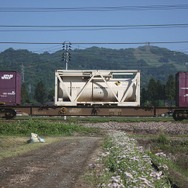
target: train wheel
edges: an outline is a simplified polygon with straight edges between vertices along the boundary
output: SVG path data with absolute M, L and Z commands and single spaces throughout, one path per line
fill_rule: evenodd
M 180 112 L 174 111 L 172 116 L 174 117 L 172 118 L 176 121 L 182 121 L 184 119 L 182 113 Z
M 67 108 L 63 107 L 62 107 L 58 113 L 60 115 L 65 115 L 67 112 L 68 111 Z
M 16 111 L 12 109 L 5 109 L 4 114 L 5 112 L 5 117 L 4 115 L 5 119 L 11 119 L 15 117 L 16 115 Z

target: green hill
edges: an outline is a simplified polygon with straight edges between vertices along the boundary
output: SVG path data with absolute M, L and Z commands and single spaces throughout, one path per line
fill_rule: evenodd
M 141 85 L 144 86 L 148 81 L 152 77 L 158 80 L 165 81 L 170 74 L 174 74 L 179 71 L 186 71 L 186 62 L 188 62 L 188 55 L 179 52 L 171 51 L 165 48 L 161 48 L 154 46 L 142 46 L 137 48 L 121 49 L 113 49 L 94 47 L 88 48 L 83 50 L 79 49 L 75 49 L 71 51 L 71 60 L 69 64 L 69 69 L 75 69 L 79 70 L 90 69 L 112 69 L 116 70 L 129 69 L 136 69 L 141 70 Z M 34 53 L 27 50 L 15 50 L 10 48 L 0 53 L 0 70 L 15 70 L 21 72 L 21 66 L 24 65 L 24 75 L 25 83 L 33 90 L 35 86 L 41 79 L 44 83 L 50 89 L 54 88 L 54 73 L 56 69 L 65 69 L 65 64 L 62 60 L 63 51 L 58 51 L 51 54 L 47 52 L 40 54 Z

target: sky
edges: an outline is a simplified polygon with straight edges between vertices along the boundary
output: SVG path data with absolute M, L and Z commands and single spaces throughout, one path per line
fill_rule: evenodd
M 43 53 L 45 50 L 51 53 L 62 49 L 62 43 L 67 42 L 72 43 L 72 49 L 78 48 L 83 49 L 94 46 L 117 49 L 124 48 L 132 48 L 148 44 L 166 48 L 177 51 L 188 53 L 188 0 L 100 0 L 5 0 L 0 0 L 0 53 L 8 48 L 21 49 L 26 49 L 38 53 Z

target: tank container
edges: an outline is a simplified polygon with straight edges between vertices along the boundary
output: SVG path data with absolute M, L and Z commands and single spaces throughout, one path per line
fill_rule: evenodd
M 76 106 L 81 104 L 86 105 L 93 105 L 97 104 L 106 105 L 106 104 L 111 105 L 113 104 L 119 106 L 140 106 L 140 72 L 136 70 L 76 70 L 57 70 L 55 74 L 55 104 L 59 106 L 62 105 L 70 105 Z

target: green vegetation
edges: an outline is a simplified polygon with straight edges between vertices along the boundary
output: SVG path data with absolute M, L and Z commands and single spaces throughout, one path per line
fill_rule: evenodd
M 149 81 L 147 86 L 141 90 L 141 106 L 164 106 L 167 104 L 170 106 L 174 106 L 175 104 L 175 99 L 176 95 L 175 90 L 176 92 L 175 78 L 173 75 L 169 75 L 168 79 L 165 84 L 160 82 L 162 81 L 158 80 L 156 81 L 155 79 L 151 78 Z
M 165 122 L 174 121 L 172 117 L 99 117 L 95 116 L 97 117 L 87 117 L 77 118 L 79 117 L 75 118 L 68 118 L 67 120 L 70 122 L 78 122 L 76 123 L 83 122 L 96 123 L 113 122 L 121 122 L 119 123 L 128 122 L 126 123 L 133 122 Z
M 20 120 L 34 120 L 49 121 L 49 120 L 52 122 L 62 122 L 66 124 L 69 123 L 69 124 L 74 123 L 72 124 L 87 123 L 96 123 L 113 122 L 128 122 L 126 123 L 133 122 L 167 122 L 171 121 L 174 122 L 174 120 L 173 118 L 169 116 L 170 117 L 127 117 L 115 116 L 103 117 L 99 116 L 83 117 L 85 116 L 79 117 L 81 116 L 75 117 L 68 116 L 66 117 L 67 119 L 65 121 L 63 117 L 40 117 L 36 116 L 30 117 L 21 117 L 22 116 L 14 118 L 19 121 Z M 187 123 L 188 120 L 185 120 L 180 123 Z
M 46 142 L 45 143 L 29 144 L 28 145 L 27 140 L 29 140 L 29 137 L 11 136 L 0 136 L 0 160 L 4 158 L 17 156 L 35 149 L 37 149 L 42 146 L 44 146 L 50 144 L 54 142 L 57 142 L 63 139 L 62 137 L 45 137 Z
M 135 137 L 141 145 L 142 145 L 146 148 L 148 148 L 148 154 L 151 158 L 153 163 L 160 169 L 161 171 L 162 167 L 166 166 L 166 171 L 164 168 L 166 174 L 168 174 L 168 176 L 172 182 L 180 187 L 186 187 L 188 182 L 188 151 L 187 153 L 188 144 L 187 135 L 175 136 L 166 135 L 166 134 L 162 132 L 157 136 L 148 136 L 142 137 L 144 136 L 136 135 Z
M 45 136 L 48 135 L 48 136 L 53 135 L 53 136 L 57 135 L 61 135 L 70 136 L 74 134 L 75 133 L 82 135 L 96 134 L 99 133 L 99 129 L 95 128 L 89 128 L 81 126 L 79 126 L 73 123 L 52 122 L 48 121 L 36 120 L 29 119 L 31 120 L 19 121 L 19 120 L 13 123 L 7 122 L 0 122 L 0 135 L 20 135 L 24 136 L 28 135 L 33 132 L 34 133 Z
M 181 173 L 185 173 L 183 174 L 188 177 L 188 150 L 187 152 L 188 145 L 188 141 L 187 139 L 179 138 L 173 140 L 173 139 L 163 133 L 161 134 L 159 134 L 158 138 L 153 140 L 152 142 L 152 146 L 151 150 L 155 151 L 156 149 L 157 148 L 163 151 L 168 155 L 168 153 L 171 158 L 172 156 L 172 160 L 174 163 L 173 167 L 174 166 L 176 166 L 175 168 L 180 170 Z

